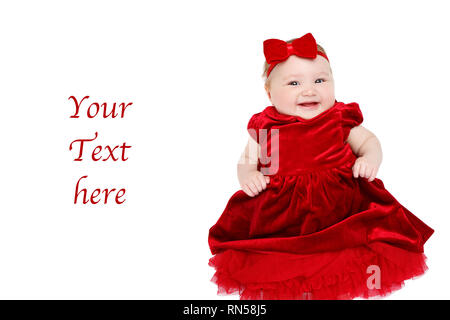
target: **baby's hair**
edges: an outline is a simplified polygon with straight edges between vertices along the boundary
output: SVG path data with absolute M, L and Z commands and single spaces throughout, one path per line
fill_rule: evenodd
M 262 77 L 264 78 L 265 82 L 265 87 L 266 89 L 270 89 L 270 81 L 268 80 L 267 73 L 269 66 L 269 65 L 265 60 L 264 64 Z M 317 46 L 317 50 L 325 54 L 326 55 L 325 49 L 321 46 L 318 43 Z M 291 42 L 297 38 L 294 38 L 285 42 L 289 43 L 293 43 Z M 330 68 L 330 72 L 332 73 L 331 66 Z

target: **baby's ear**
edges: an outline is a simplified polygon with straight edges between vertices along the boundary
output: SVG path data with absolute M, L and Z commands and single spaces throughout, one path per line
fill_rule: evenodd
M 265 89 L 267 94 L 269 98 L 270 99 L 271 99 L 270 90 L 268 86 L 266 85 L 265 84 Z

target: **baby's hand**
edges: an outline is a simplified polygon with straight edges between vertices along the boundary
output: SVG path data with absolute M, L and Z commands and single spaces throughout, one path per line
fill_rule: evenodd
M 360 176 L 368 179 L 369 183 L 375 179 L 379 166 L 380 165 L 375 162 L 377 161 L 372 161 L 371 159 L 364 156 L 362 156 L 357 158 L 352 168 L 354 177 L 357 178 Z
M 259 194 L 262 190 L 266 189 L 267 184 L 270 182 L 270 178 L 268 176 L 264 176 L 260 171 L 251 171 L 247 176 L 243 178 L 240 182 L 242 189 L 245 193 L 251 197 L 253 197 Z

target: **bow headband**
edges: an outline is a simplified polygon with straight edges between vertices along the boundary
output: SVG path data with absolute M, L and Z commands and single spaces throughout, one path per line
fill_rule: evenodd
M 287 59 L 291 55 L 295 55 L 300 57 L 307 58 L 315 59 L 319 54 L 329 61 L 327 56 L 323 53 L 317 50 L 317 45 L 315 40 L 311 33 L 307 33 L 301 37 L 294 40 L 290 43 L 277 39 L 269 39 L 265 40 L 263 44 L 264 48 L 264 54 L 266 58 L 266 61 L 270 66 L 267 72 L 267 77 L 268 77 L 273 68 L 279 63 Z

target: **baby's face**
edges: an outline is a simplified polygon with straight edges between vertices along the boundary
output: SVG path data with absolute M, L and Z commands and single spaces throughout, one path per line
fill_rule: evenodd
M 316 59 L 311 59 L 303 58 L 292 55 L 288 59 L 277 65 L 269 75 L 270 89 L 266 89 L 272 103 L 280 113 L 291 115 L 295 115 L 305 119 L 310 119 L 318 115 L 333 106 L 335 101 L 334 86 L 334 81 L 328 61 L 319 54 Z M 319 102 L 314 105 L 310 106 L 300 104 L 311 101 Z

